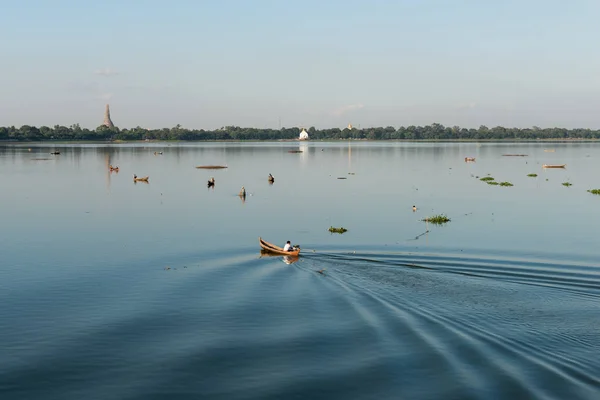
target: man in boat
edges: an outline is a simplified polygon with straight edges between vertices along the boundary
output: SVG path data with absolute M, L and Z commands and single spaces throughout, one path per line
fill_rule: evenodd
M 287 241 L 287 242 L 284 247 L 283 250 L 286 251 L 294 251 L 294 250 L 292 246 L 290 241 Z

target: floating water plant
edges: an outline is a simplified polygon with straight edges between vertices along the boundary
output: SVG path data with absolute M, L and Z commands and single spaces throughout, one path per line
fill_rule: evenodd
M 332 226 L 331 225 L 329 229 L 328 229 L 330 233 L 337 233 L 342 234 L 348 230 L 342 227 L 336 228 Z
M 486 183 L 489 185 L 498 185 L 499 183 L 495 181 L 487 181 Z
M 487 176 L 479 179 L 482 181 L 494 181 L 494 178 L 490 176 Z
M 538 175 L 534 173 L 530 173 L 532 174 L 529 174 L 526 176 L 531 177 L 537 177 Z
M 568 187 L 572 186 L 572 184 L 568 182 L 563 182 L 562 185 L 566 187 Z
M 421 221 L 428 222 L 435 224 L 442 224 L 452 221 L 446 215 L 441 214 L 439 215 L 435 215 L 424 219 Z
M 592 189 L 588 190 L 588 192 L 596 195 L 600 195 L 600 189 Z
M 511 183 L 506 181 L 504 182 L 500 182 L 499 185 L 502 186 L 515 186 Z

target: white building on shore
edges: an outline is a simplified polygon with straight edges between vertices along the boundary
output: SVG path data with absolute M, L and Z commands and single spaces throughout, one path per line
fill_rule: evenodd
M 299 136 L 299 140 L 309 140 L 309 136 L 307 131 L 303 128 Z

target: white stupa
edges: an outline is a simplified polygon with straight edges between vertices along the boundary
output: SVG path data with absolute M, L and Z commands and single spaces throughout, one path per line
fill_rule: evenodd
M 303 128 L 299 136 L 299 140 L 308 140 L 309 138 L 309 136 L 305 129 Z

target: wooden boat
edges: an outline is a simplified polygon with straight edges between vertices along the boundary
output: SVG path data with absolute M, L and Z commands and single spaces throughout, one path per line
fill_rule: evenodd
M 134 174 L 133 179 L 134 182 L 148 182 L 149 178 L 149 176 L 143 177 L 136 177 L 138 176 Z
M 474 162 L 475 160 L 475 158 L 473 157 L 465 157 L 465 162 Z
M 211 165 L 206 165 L 204 166 L 196 166 L 197 169 L 223 169 L 228 168 L 227 166 Z
M 304 151 L 300 150 L 288 150 L 288 153 L 301 153 Z
M 510 157 L 525 157 L 529 155 L 525 154 L 504 154 L 501 156 Z
M 555 152 L 555 149 L 544 149 L 545 152 Z
M 558 165 L 543 164 L 542 167 L 545 168 L 565 168 L 566 166 L 566 164 Z
M 59 155 L 60 153 L 60 151 L 53 151 L 55 152 L 50 152 L 50 154 L 55 155 Z
M 300 252 L 300 248 L 295 246 L 294 251 L 285 251 L 280 247 L 265 241 L 260 237 L 259 238 L 259 243 L 262 249 L 270 253 L 283 255 L 290 256 L 298 256 Z
M 119 167 L 114 167 L 111 165 L 109 165 L 109 168 L 111 172 L 119 172 Z

